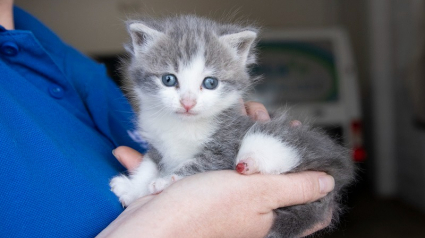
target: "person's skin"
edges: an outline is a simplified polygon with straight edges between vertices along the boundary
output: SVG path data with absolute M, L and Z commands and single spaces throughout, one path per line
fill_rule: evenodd
M 312 202 L 324 196 L 334 188 L 334 179 L 330 176 L 320 172 L 308 172 L 286 175 L 253 175 L 245 176 L 232 171 L 215 171 L 195 175 L 180 180 L 159 194 L 142 197 L 133 203 L 114 221 L 100 233 L 98 237 L 231 237 L 264 237 L 272 225 L 273 219 L 273 209 L 281 207 Z M 133 149 L 126 147 L 119 147 L 114 150 L 114 154 L 121 163 L 130 171 L 138 166 L 142 159 L 142 155 Z M 9 30 L 14 30 L 13 13 L 13 0 L 0 0 L 0 25 Z M 245 106 L 247 114 L 255 120 L 267 121 L 269 117 L 263 105 L 255 102 L 247 102 Z M 305 232 L 304 235 L 308 235 L 326 227 L 330 223 L 330 219 Z
M 8 30 L 12 30 L 14 29 L 13 14 L 13 10 L 12 12 L 13 6 L 13 0 L 0 0 L 0 24 Z

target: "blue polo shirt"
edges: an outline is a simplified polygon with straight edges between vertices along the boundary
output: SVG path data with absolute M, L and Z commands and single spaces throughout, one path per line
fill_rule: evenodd
M 108 184 L 110 179 L 124 169 L 111 154 L 111 150 L 120 145 L 125 145 L 145 151 L 132 137 L 133 125 L 133 113 L 125 97 L 107 75 L 104 66 L 93 61 L 61 41 L 58 37 L 32 16 L 20 9 L 14 8 L 16 30 L 7 30 L 0 26 L 0 237 L 94 237 L 122 212 L 122 208 L 116 196 L 111 192 Z

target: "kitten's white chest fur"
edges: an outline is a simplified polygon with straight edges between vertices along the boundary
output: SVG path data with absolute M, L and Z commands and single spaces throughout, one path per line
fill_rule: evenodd
M 165 87 L 159 79 L 156 82 L 160 88 L 156 97 L 148 96 L 141 91 L 137 93 L 141 103 L 138 119 L 138 123 L 143 137 L 157 149 L 163 157 L 161 161 L 164 167 L 163 172 L 171 172 L 191 159 L 202 150 L 204 144 L 208 142 L 215 131 L 217 126 L 214 120 L 215 115 L 221 112 L 221 107 L 229 107 L 235 99 L 229 97 L 237 97 L 237 93 L 229 93 L 227 100 L 222 100 L 221 94 L 215 90 L 202 89 L 202 80 L 212 72 L 205 66 L 205 60 L 202 54 L 198 53 L 191 61 L 190 63 L 181 65 L 178 71 L 172 73 L 178 80 L 178 87 Z M 185 100 L 193 101 L 195 105 L 186 112 L 182 103 Z M 208 105 L 214 103 L 214 107 Z
M 211 136 L 216 131 L 216 126 L 212 119 L 199 120 L 195 121 L 183 121 L 173 117 L 153 117 L 147 113 L 141 112 L 139 124 L 143 128 L 142 132 L 142 136 L 148 140 L 154 147 L 158 149 L 163 157 L 162 162 L 166 167 L 163 169 L 171 171 L 194 157 L 197 153 L 201 152 L 204 144 L 211 140 Z

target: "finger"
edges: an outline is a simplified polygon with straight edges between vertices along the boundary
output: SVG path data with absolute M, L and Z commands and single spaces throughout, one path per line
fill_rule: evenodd
M 247 114 L 252 118 L 257 121 L 265 122 L 270 120 L 270 117 L 264 105 L 260 103 L 251 101 L 247 101 L 249 102 L 245 102 L 245 106 Z
M 302 123 L 298 120 L 292 120 L 291 122 L 290 120 L 290 125 L 293 127 L 298 127 L 302 125 Z
M 125 146 L 120 146 L 113 150 L 112 152 L 119 162 L 126 168 L 131 171 L 135 169 L 140 163 L 142 161 L 143 155 L 137 151 L 129 147 Z
M 265 192 L 264 194 L 268 197 L 270 209 L 275 209 L 281 207 L 303 204 L 315 201 L 327 195 L 331 191 L 333 190 L 335 183 L 334 178 L 322 172 L 314 172 L 310 171 L 308 172 L 304 172 L 282 175 L 273 176 L 270 178 L 266 178 L 269 182 L 264 186 Z M 268 191 L 274 191 L 270 195 Z

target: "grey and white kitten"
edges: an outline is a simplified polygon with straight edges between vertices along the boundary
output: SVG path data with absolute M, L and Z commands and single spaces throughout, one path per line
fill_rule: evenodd
M 137 169 L 128 176 L 122 175 L 112 178 L 110 186 L 123 205 L 127 206 L 139 197 L 161 191 L 178 179 L 205 171 L 216 170 L 234 169 L 243 174 L 261 173 L 266 174 L 280 174 L 308 170 L 323 171 L 335 177 L 335 190 L 319 201 L 307 204 L 282 208 L 275 210 L 276 218 L 268 237 L 299 237 L 301 233 L 328 218 L 330 212 L 334 213 L 332 218 L 337 219 L 340 209 L 339 203 L 341 189 L 353 179 L 353 165 L 346 150 L 322 133 L 308 126 L 290 120 L 285 112 L 272 118 L 270 122 L 254 122 L 248 117 L 241 114 L 241 98 L 252 86 L 255 80 L 249 73 L 249 66 L 256 62 L 254 48 L 257 32 L 256 28 L 229 24 L 222 24 L 206 19 L 193 16 L 179 16 L 160 20 L 151 19 L 128 21 L 128 28 L 132 41 L 128 48 L 131 57 L 125 70 L 127 87 L 130 91 L 129 98 L 137 114 L 137 121 L 140 133 L 150 145 L 150 149 Z

